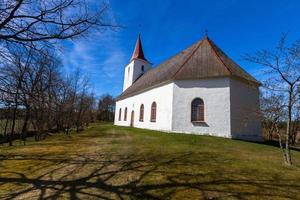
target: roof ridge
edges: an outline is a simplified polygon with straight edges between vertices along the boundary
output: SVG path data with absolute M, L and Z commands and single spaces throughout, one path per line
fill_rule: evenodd
M 191 54 L 182 64 L 178 69 L 171 79 L 174 79 L 179 72 L 183 67 L 192 57 L 199 48 L 202 43 L 203 43 L 204 39 L 202 39 L 202 40 L 198 42 L 198 44 L 195 48 Z
M 207 36 L 207 40 L 212 49 L 214 53 L 217 57 L 219 61 L 223 64 L 230 74 L 230 75 L 234 75 L 233 74 L 232 72 L 229 68 L 221 58 L 217 51 L 216 52 L 215 46 L 216 46 Z

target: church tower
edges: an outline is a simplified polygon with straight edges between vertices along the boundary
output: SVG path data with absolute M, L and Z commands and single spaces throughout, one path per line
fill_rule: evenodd
M 137 39 L 134 51 L 130 60 L 130 62 L 125 68 L 124 78 L 123 91 L 124 91 L 129 87 L 140 77 L 149 70 L 151 69 L 151 65 L 147 60 L 144 55 L 141 41 L 140 34 Z

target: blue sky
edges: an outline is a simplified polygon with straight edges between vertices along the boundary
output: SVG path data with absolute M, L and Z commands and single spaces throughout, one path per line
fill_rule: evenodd
M 262 71 L 260 67 L 242 60 L 241 56 L 246 53 L 253 53 L 257 50 L 270 48 L 274 47 L 283 32 L 288 32 L 288 40 L 292 42 L 300 38 L 300 0 L 264 0 L 254 0 L 250 1 L 234 0 L 221 1 L 213 0 L 205 1 L 197 0 L 110 0 L 110 12 L 116 22 L 125 27 L 117 31 L 109 31 L 93 33 L 87 37 L 66 43 L 63 49 L 62 58 L 67 71 L 77 68 L 89 76 L 97 96 L 107 93 L 117 96 L 121 93 L 123 84 L 123 71 L 131 56 L 138 33 L 141 33 L 144 51 L 147 59 L 155 66 L 204 37 L 204 30 L 207 29 L 209 37 L 228 55 L 257 79 L 262 79 Z

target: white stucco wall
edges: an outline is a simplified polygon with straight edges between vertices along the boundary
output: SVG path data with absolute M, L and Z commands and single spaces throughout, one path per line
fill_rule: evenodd
M 136 127 L 157 130 L 198 134 L 205 134 L 215 136 L 257 141 L 262 141 L 261 130 L 261 124 L 258 116 L 259 102 L 259 91 L 257 87 L 254 87 L 238 80 L 224 77 L 220 78 L 196 80 L 183 80 L 177 81 L 156 87 L 136 95 L 116 102 L 115 125 L 130 126 L 131 118 L 131 111 L 134 111 L 134 126 Z M 205 123 L 191 123 L 191 102 L 196 98 L 200 98 L 204 101 L 205 119 Z M 157 104 L 157 115 L 156 122 L 150 122 L 151 105 L 154 100 Z M 140 105 L 144 103 L 144 122 L 139 122 Z M 127 106 L 127 120 L 124 122 L 124 111 Z M 120 107 L 122 110 L 121 120 L 119 122 L 119 111 Z
M 230 83 L 230 92 L 231 98 L 230 96 L 231 106 L 231 124 L 232 138 L 257 141 L 262 141 L 261 123 L 258 112 L 259 112 L 259 91 L 258 87 L 250 85 L 240 81 L 231 78 Z
M 145 73 L 149 70 L 151 69 L 151 64 L 143 60 L 139 59 L 134 59 L 125 67 L 124 76 L 123 91 L 124 91 L 133 84 L 134 81 L 138 78 L 144 73 Z M 144 72 L 142 70 L 142 66 L 144 66 Z
M 231 137 L 230 118 L 230 82 L 229 78 L 217 78 L 215 79 L 189 80 L 175 81 L 174 87 L 173 108 L 173 117 L 172 130 L 176 132 L 180 132 L 200 134 L 207 134 L 217 136 L 227 137 Z M 191 122 L 191 102 L 197 97 L 201 98 L 204 102 L 205 116 L 205 123 L 200 123 L 196 124 Z
M 164 85 L 160 87 L 155 88 L 125 99 L 116 102 L 115 125 L 130 126 L 131 116 L 131 111 L 134 110 L 134 126 L 136 127 L 150 129 L 167 131 L 171 131 L 172 117 L 172 105 L 173 89 L 174 83 L 170 83 Z M 151 105 L 155 100 L 157 107 L 156 122 L 150 122 Z M 142 122 L 139 121 L 140 105 L 144 103 L 144 121 Z M 127 107 L 127 121 L 124 121 L 124 115 L 125 107 Z M 122 110 L 122 114 L 121 121 L 119 121 L 119 111 L 120 107 Z

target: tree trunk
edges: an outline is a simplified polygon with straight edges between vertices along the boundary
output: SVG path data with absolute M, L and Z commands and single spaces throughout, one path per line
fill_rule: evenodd
M 9 146 L 12 146 L 13 145 L 12 142 L 14 134 L 15 126 L 16 116 L 18 105 L 17 100 L 14 102 L 16 103 L 14 108 L 13 110 L 12 125 L 11 131 L 9 135 Z
M 9 120 L 10 116 L 9 118 L 10 109 L 9 107 L 8 113 L 6 117 L 6 120 L 4 130 L 4 141 L 2 142 L 6 143 L 8 140 L 7 130 L 8 128 Z
M 289 94 L 288 109 L 288 113 L 287 126 L 286 133 L 285 150 L 286 160 L 286 164 L 291 165 L 292 165 L 291 155 L 290 150 L 290 142 L 291 130 L 292 114 L 292 100 L 293 90 L 293 86 L 290 86 Z
M 278 122 L 276 120 L 276 123 L 272 123 L 271 128 L 269 130 L 269 141 L 272 141 L 273 137 L 272 138 L 273 134 L 274 130 L 275 130 L 276 126 L 275 124 Z
M 293 123 L 292 121 L 291 136 L 291 145 L 295 145 L 296 143 L 297 135 L 299 127 L 298 122 L 299 119 L 295 119 Z
M 29 107 L 27 105 L 26 112 L 24 120 L 24 123 L 22 129 L 22 138 L 25 146 L 27 134 L 28 124 L 29 119 L 30 111 Z
M 277 133 L 279 142 L 280 148 L 281 149 L 284 161 L 286 162 L 287 158 L 286 157 L 285 151 L 283 147 L 281 136 L 278 130 Z

